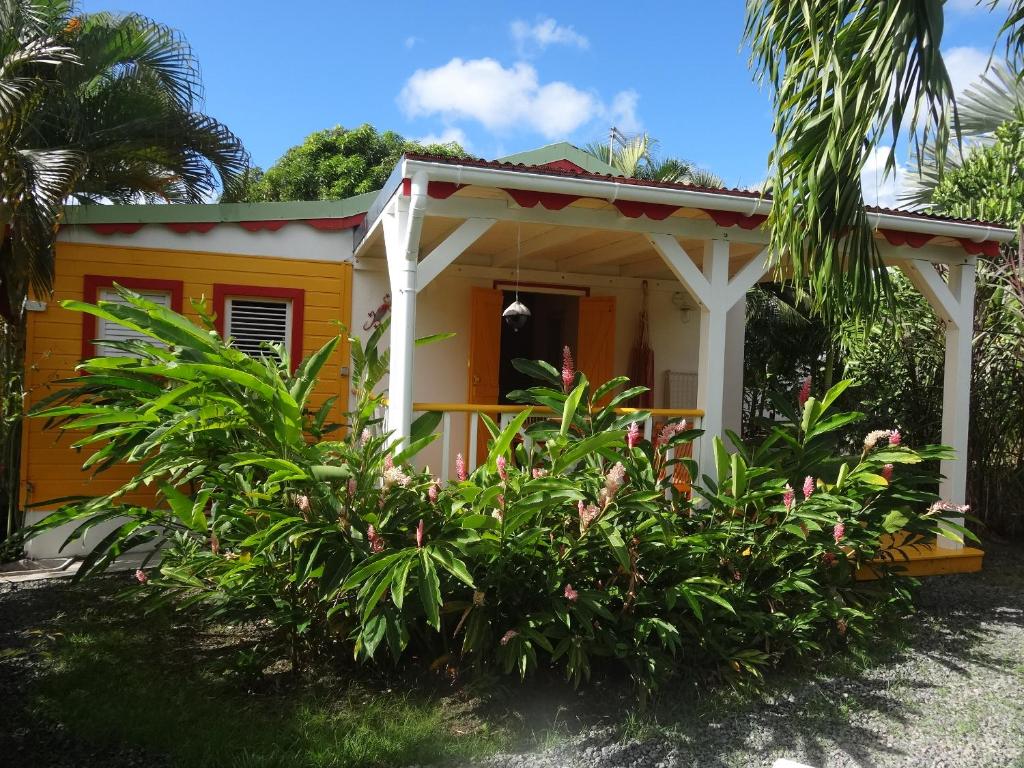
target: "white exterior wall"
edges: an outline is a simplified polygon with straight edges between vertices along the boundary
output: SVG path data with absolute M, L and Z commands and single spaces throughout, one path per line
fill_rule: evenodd
M 467 396 L 467 372 L 470 324 L 471 287 L 492 288 L 495 279 L 507 280 L 507 270 L 461 269 L 454 265 L 418 293 L 416 336 L 421 337 L 439 333 L 454 332 L 453 338 L 416 349 L 414 367 L 414 402 L 465 403 Z M 679 284 L 668 281 L 648 281 L 648 307 L 656 373 L 654 385 L 655 406 L 663 406 L 662 386 L 664 370 L 696 373 L 699 323 L 695 310 L 685 314 L 672 303 L 673 294 L 683 289 Z M 634 342 L 641 303 L 641 281 L 593 276 L 589 284 L 565 280 L 566 286 L 588 286 L 592 296 L 616 296 L 616 330 L 615 373 L 627 374 L 631 349 Z M 355 333 L 363 339 L 369 334 L 361 329 L 370 312 L 376 309 L 389 289 L 387 273 L 377 268 L 356 268 L 353 279 L 352 322 Z M 452 458 L 467 445 L 466 418 L 457 414 L 452 417 Z M 436 469 L 441 453 L 439 441 L 423 452 L 422 461 Z

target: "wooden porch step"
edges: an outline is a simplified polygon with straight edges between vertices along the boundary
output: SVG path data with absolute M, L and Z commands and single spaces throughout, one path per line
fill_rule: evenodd
M 939 548 L 934 542 L 905 547 L 899 552 L 894 553 L 894 558 L 891 563 L 900 567 L 902 574 L 916 577 L 960 573 L 974 573 L 982 570 L 984 551 L 980 549 L 966 546 L 958 549 Z M 869 580 L 878 578 L 878 572 L 870 563 L 859 569 L 856 574 L 857 580 Z

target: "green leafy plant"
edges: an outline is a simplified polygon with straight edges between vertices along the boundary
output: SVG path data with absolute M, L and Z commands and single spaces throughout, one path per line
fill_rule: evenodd
M 119 555 L 140 544 L 161 543 L 159 568 L 140 568 L 141 593 L 157 604 L 172 603 L 209 621 L 260 621 L 274 628 L 272 648 L 287 649 L 297 670 L 311 655 L 342 653 L 364 663 L 419 661 L 458 674 L 560 671 L 576 684 L 621 667 L 646 691 L 689 669 L 751 679 L 782 659 L 868 641 L 881 617 L 906 604 L 906 580 L 895 579 L 901 548 L 916 546 L 938 531 L 930 462 L 945 455 L 944 448 L 908 449 L 892 431 L 872 432 L 856 456 L 837 451 L 838 433 L 863 415 L 832 412 L 848 381 L 795 407 L 779 402 L 785 417 L 761 445 L 714 446 L 717 482 L 700 474 L 688 447 L 703 434 L 683 421 L 670 421 L 645 440 L 639 426 L 650 414 L 618 407 L 641 392 L 621 377 L 595 388 L 567 357 L 561 372 L 545 362 L 514 361 L 538 385 L 512 395 L 526 407 L 503 428 L 483 416 L 492 437 L 485 460 L 469 475 L 460 456 L 455 480 L 445 485 L 410 462 L 433 438 L 440 414 L 424 414 L 414 423 L 412 439 L 398 446 L 383 429 L 380 384 L 389 360 L 378 348 L 386 323 L 363 343 L 352 338 L 353 405 L 336 440 L 328 421 L 331 404 L 308 410 L 317 375 L 339 340 L 332 340 L 291 372 L 283 348 L 269 346 L 264 357 L 250 358 L 206 329 L 122 289 L 124 303 L 66 304 L 146 334 L 145 341 L 103 342 L 123 354 L 83 362 L 80 375 L 36 414 L 80 435 L 77 446 L 96 448 L 85 464 L 99 471 L 124 461 L 137 467 L 132 480 L 107 497 L 72 500 L 29 533 L 74 521 L 73 541 L 103 521 L 120 521 L 83 564 L 83 575 L 100 571 Z M 144 487 L 156 489 L 152 504 L 128 503 Z M 883 577 L 868 584 L 855 577 L 864 567 Z M 677 482 L 677 468 L 693 479 L 693 487 Z

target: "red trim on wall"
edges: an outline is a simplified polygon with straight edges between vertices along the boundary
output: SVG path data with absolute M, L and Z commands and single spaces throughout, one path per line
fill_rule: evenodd
M 100 235 L 123 234 L 133 234 L 141 229 L 144 225 L 141 223 L 97 223 L 88 225 L 93 231 Z
M 183 305 L 183 281 L 139 278 L 121 276 L 103 276 L 86 274 L 83 279 L 83 298 L 85 302 L 93 304 L 97 303 L 99 289 L 113 287 L 115 283 L 131 290 L 169 291 L 171 298 L 171 309 L 181 314 Z M 82 319 L 82 359 L 92 358 L 96 353 L 94 341 L 97 334 L 97 317 L 83 312 Z
M 366 213 L 359 213 L 347 217 L 306 219 L 301 221 L 319 230 L 330 231 L 352 229 L 360 225 L 366 217 Z
M 879 231 L 891 245 L 898 246 L 908 246 L 912 248 L 919 248 L 923 246 L 933 239 L 934 235 L 908 232 L 883 228 L 879 228 Z
M 239 221 L 238 223 L 241 227 L 250 232 L 267 231 L 276 231 L 283 227 L 285 224 L 289 223 L 288 220 L 253 220 L 251 221 Z
M 206 233 L 213 229 L 217 224 L 217 222 L 168 222 L 163 225 L 168 229 L 179 234 L 185 234 L 194 232 L 201 233 Z
M 213 287 L 213 305 L 216 312 L 215 327 L 221 337 L 225 338 L 226 299 L 230 297 L 242 297 L 290 299 L 292 303 L 292 319 L 290 361 L 293 372 L 302 358 L 303 348 L 304 310 L 304 289 L 294 289 L 290 288 L 224 284 L 216 283 Z
M 556 193 L 547 193 L 534 191 L 505 188 L 503 190 L 520 206 L 526 208 L 532 208 L 539 204 L 547 210 L 558 211 L 579 200 L 581 196 Z
M 714 209 L 701 209 L 711 217 L 718 226 L 723 227 L 739 226 L 744 229 L 750 230 L 758 227 L 769 217 L 761 214 L 745 215 L 738 212 L 718 210 Z
M 1000 244 L 996 241 L 991 241 L 975 242 L 965 238 L 956 238 L 968 255 L 983 255 L 990 258 L 995 258 L 999 256 L 1000 250 Z
M 638 218 L 643 215 L 652 220 L 661 221 L 667 218 L 681 208 L 678 206 L 622 200 L 617 200 L 612 203 L 623 216 L 630 218 Z

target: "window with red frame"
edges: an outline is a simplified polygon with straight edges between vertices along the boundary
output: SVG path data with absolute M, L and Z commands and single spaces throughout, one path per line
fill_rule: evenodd
M 293 368 L 302 358 L 302 330 L 304 315 L 304 289 L 295 289 L 216 284 L 214 288 L 214 304 L 217 314 L 216 326 L 222 336 L 231 339 L 234 346 L 252 356 L 266 355 L 266 343 L 284 344 Z
M 83 296 L 86 302 L 93 303 L 104 301 L 122 304 L 128 303 L 116 292 L 115 284 L 129 289 L 150 301 L 178 312 L 182 311 L 183 281 L 110 276 L 86 275 L 84 279 Z M 145 340 L 151 343 L 156 343 L 148 336 L 105 319 L 83 313 L 83 328 L 82 357 L 87 358 L 95 356 L 123 356 L 130 353 L 117 349 L 93 343 L 97 341 L 120 341 Z

